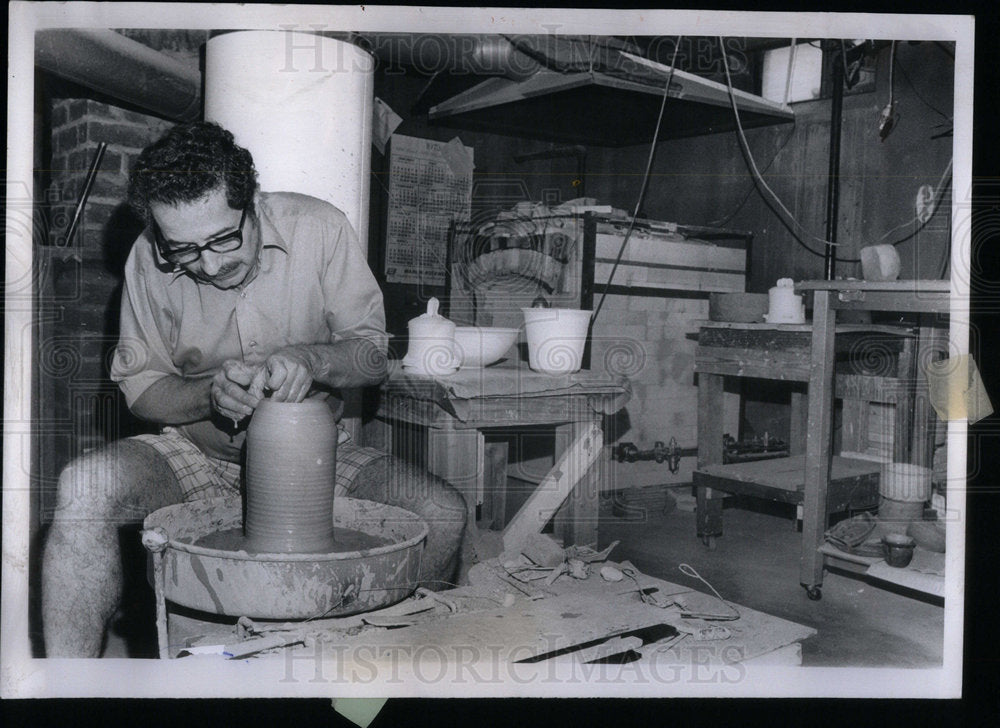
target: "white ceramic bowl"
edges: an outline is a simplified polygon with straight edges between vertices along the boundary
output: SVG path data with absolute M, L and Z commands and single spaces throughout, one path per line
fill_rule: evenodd
M 490 365 L 500 360 L 517 339 L 519 328 L 509 328 L 465 326 L 458 326 L 455 331 L 456 353 L 463 367 L 481 367 Z

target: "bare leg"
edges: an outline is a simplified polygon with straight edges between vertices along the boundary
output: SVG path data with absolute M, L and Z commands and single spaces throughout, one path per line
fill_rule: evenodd
M 454 582 L 458 561 L 458 557 L 466 522 L 466 507 L 462 495 L 447 482 L 423 469 L 415 467 L 394 456 L 378 459 L 363 467 L 356 480 L 356 485 L 350 492 L 350 496 L 398 506 L 417 514 L 428 524 L 429 532 L 421 561 L 421 579 L 428 588 L 436 590 L 447 588 L 446 582 Z
M 42 573 L 42 617 L 47 657 L 99 657 L 106 625 L 117 608 L 122 592 L 122 568 L 117 529 L 123 524 L 139 522 L 149 513 L 163 506 L 182 501 L 181 492 L 172 471 L 159 453 L 146 443 L 121 439 L 98 451 L 84 455 L 70 463 L 60 476 L 56 509 L 44 550 Z

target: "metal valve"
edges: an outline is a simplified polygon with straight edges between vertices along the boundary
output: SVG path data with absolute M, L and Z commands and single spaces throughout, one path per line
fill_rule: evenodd
M 666 463 L 671 473 L 675 473 L 679 471 L 680 458 L 684 455 L 696 454 L 697 450 L 691 448 L 683 449 L 678 446 L 675 438 L 671 438 L 668 446 L 661 441 L 656 441 L 652 449 L 643 451 L 631 442 L 623 442 L 618 444 L 615 449 L 615 457 L 618 462 L 654 461 L 659 464 Z

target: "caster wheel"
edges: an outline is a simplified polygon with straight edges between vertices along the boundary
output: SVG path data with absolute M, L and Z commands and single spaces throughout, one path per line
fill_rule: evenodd
M 710 535 L 702 536 L 702 543 L 708 550 L 712 551 L 716 551 L 716 541 L 715 536 Z
M 811 587 L 805 587 L 807 596 L 809 600 L 814 601 L 819 601 L 822 597 L 822 592 L 820 586 L 813 586 Z

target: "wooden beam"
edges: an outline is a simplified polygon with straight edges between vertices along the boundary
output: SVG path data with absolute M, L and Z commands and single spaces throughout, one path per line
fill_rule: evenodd
M 816 550 L 822 545 L 827 524 L 827 498 L 831 467 L 831 437 L 834 379 L 833 372 L 835 311 L 830 306 L 830 292 L 818 289 L 814 296 L 811 373 L 808 388 L 808 414 L 803 501 L 802 555 L 800 562 L 800 583 L 809 589 L 820 586 L 823 575 L 823 556 Z
M 540 532 L 601 454 L 603 449 L 603 431 L 599 423 L 593 422 L 581 431 L 577 438 L 573 441 L 504 530 L 503 536 L 505 550 L 515 550 L 532 534 Z

